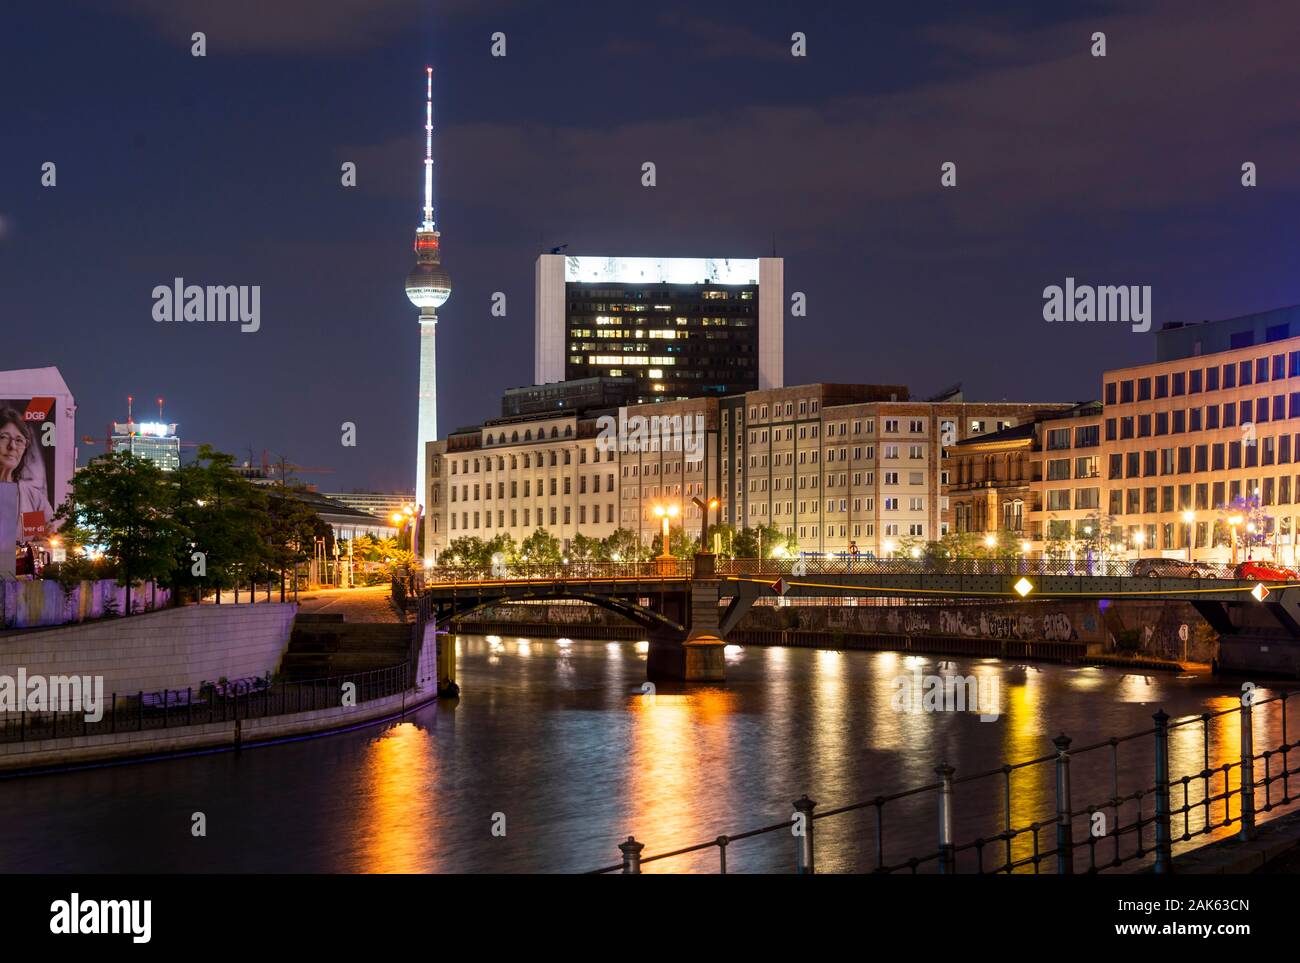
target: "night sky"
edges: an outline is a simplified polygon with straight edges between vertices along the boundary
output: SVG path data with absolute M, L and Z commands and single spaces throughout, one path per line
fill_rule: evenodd
M 184 439 L 336 470 L 301 476 L 325 489 L 409 487 L 415 459 L 417 314 L 402 291 L 422 201 L 424 64 L 435 65 L 435 206 L 454 294 L 438 315 L 440 432 L 499 414 L 500 390 L 532 381 L 534 257 L 563 243 L 571 254 L 752 257 L 776 252 L 786 258 L 786 293 L 806 292 L 808 317 L 787 319 L 785 381 L 905 382 L 920 396 L 961 381 L 970 400 L 1061 401 L 1097 397 L 1102 369 L 1153 359 L 1154 338 L 1119 325 L 1046 324 L 1041 291 L 1072 276 L 1087 284 L 1152 284 L 1155 323 L 1219 318 L 1300 302 L 1295 226 L 1300 209 L 1300 6 L 1285 2 L 1069 3 L 948 4 L 671 3 L 354 0 L 53 0 L 5 6 L 0 23 L 0 368 L 58 365 L 78 400 L 78 433 L 100 441 L 132 393 L 142 415 L 161 394 Z M 262 286 L 262 328 L 153 322 L 151 290 L 180 276 L 190 283 Z M 940 188 L 942 162 L 957 163 L 957 188 Z M 357 163 L 358 187 L 341 187 L 340 164 Z M 792 32 L 807 34 L 808 57 L 790 56 Z M 642 162 L 657 164 L 658 187 L 640 186 Z M 1240 186 L 1243 162 L 1257 164 L 1259 187 Z M 492 292 L 506 292 L 508 317 L 491 317 Z M 340 445 L 342 421 L 357 423 L 357 447 Z M 57 187 L 40 186 L 42 162 L 57 163 Z M 190 56 L 192 32 L 207 34 L 207 57 Z M 1106 32 L 1107 57 L 1089 55 L 1093 32 Z M 507 57 L 490 56 L 492 32 L 506 33 Z

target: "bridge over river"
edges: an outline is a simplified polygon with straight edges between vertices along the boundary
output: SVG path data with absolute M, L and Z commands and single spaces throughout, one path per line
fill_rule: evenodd
M 1205 567 L 1208 574 L 1182 578 L 1133 576 L 1129 562 L 1067 561 L 1022 558 L 930 560 L 896 559 L 719 559 L 702 553 L 689 560 L 666 558 L 643 562 L 591 562 L 495 569 L 439 568 L 427 573 L 420 596 L 422 618 L 443 625 L 490 605 L 519 601 L 580 600 L 612 611 L 644 627 L 650 639 L 649 678 L 720 682 L 726 676 L 723 652 L 727 637 L 754 602 L 769 597 L 842 599 L 848 597 L 1018 602 L 1042 599 L 1133 599 L 1189 602 L 1220 637 L 1219 665 L 1225 670 L 1295 677 L 1300 673 L 1300 583 L 1246 581 L 1233 578 L 1230 568 Z

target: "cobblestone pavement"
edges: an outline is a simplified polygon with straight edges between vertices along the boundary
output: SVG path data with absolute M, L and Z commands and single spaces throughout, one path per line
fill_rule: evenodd
M 346 622 L 382 622 L 395 623 L 405 621 L 391 602 L 389 585 L 344 589 L 328 589 L 316 590 L 299 594 L 299 612 L 306 614 L 342 614 Z

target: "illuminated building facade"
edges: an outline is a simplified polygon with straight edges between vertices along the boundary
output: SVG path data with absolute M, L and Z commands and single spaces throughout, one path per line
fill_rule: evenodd
M 1072 548 L 1078 553 L 1086 543 L 1109 553 L 1230 561 L 1235 536 L 1240 551 L 1251 540 L 1255 555 L 1295 563 L 1300 516 L 1300 306 L 1220 321 L 1170 325 L 1156 333 L 1156 362 L 1104 372 L 1101 401 L 1088 417 L 1065 418 L 1040 425 L 1040 463 L 1033 484 L 1040 510 L 1032 515 L 1037 549 Z M 1241 519 L 1234 537 L 1233 519 Z
M 108 447 L 110 451 L 128 451 L 134 456 L 154 462 L 164 471 L 173 471 L 180 467 L 180 454 L 181 442 L 177 434 L 178 424 L 161 420 L 162 399 L 158 399 L 160 417 L 158 421 L 139 422 L 134 419 L 131 413 L 132 398 L 128 398 L 128 418 L 126 422 L 113 422 L 110 428 Z
M 538 385 L 592 377 L 635 378 L 635 402 L 642 403 L 710 396 L 718 397 L 783 385 L 783 261 L 779 258 L 676 258 L 568 256 L 549 253 L 538 258 L 536 269 L 535 381 Z

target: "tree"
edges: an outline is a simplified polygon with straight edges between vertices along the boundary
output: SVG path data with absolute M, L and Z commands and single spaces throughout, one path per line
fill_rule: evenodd
M 490 556 L 485 542 L 477 536 L 460 536 L 450 541 L 443 557 L 453 565 L 475 568 L 485 568 L 490 564 L 488 560 Z M 391 551 L 385 554 L 391 555 Z
M 727 523 L 718 523 L 709 526 L 707 534 L 705 550 L 713 551 L 716 544 L 718 555 L 723 558 L 732 557 L 734 540 L 736 535 L 734 527 Z
M 56 519 L 70 521 L 70 530 L 80 545 L 100 548 L 111 561 L 117 581 L 126 588 L 126 615 L 132 612 L 131 593 L 134 580 L 160 580 L 171 574 L 179 548 L 188 533 L 178 525 L 170 510 L 173 503 L 164 472 L 155 464 L 123 451 L 115 451 L 94 459 L 73 476 L 70 494 L 56 513 Z
M 1236 527 L 1237 537 L 1246 549 L 1247 558 L 1251 557 L 1252 548 L 1267 545 L 1273 532 L 1274 518 L 1265 511 L 1258 494 L 1253 493 L 1248 495 L 1238 495 L 1223 510 L 1223 522 L 1229 525 L 1228 531 L 1231 532 L 1231 526 L 1228 520 L 1235 517 L 1240 517 L 1241 521 Z
M 611 561 L 638 561 L 642 559 L 645 553 L 645 548 L 641 543 L 636 532 L 620 527 L 604 539 L 604 550 Z
M 589 537 L 582 533 L 578 533 L 572 540 L 569 555 L 570 560 L 577 562 L 585 562 L 597 560 L 602 548 L 601 540 Z
M 966 558 L 973 557 L 976 553 L 976 546 L 980 543 L 975 533 L 967 531 L 955 532 L 951 531 L 941 537 L 940 544 L 948 558 Z
M 545 528 L 538 527 L 535 531 L 524 539 L 520 547 L 520 558 L 526 564 L 558 564 L 561 560 L 560 544 L 557 538 L 549 533 Z
M 181 586 L 215 587 L 219 600 L 221 590 L 237 585 L 245 573 L 257 570 L 265 562 L 266 548 L 262 530 L 266 519 L 266 498 L 262 491 L 234 472 L 232 456 L 202 444 L 193 462 L 172 472 L 174 516 L 187 537 L 179 547 L 173 579 L 177 597 Z
M 286 572 L 312 556 L 307 547 L 314 545 L 318 536 L 326 539 L 327 553 L 332 541 L 332 531 L 301 497 L 308 490 L 300 484 L 287 484 L 282 467 L 280 480 L 267 495 L 263 530 L 265 537 L 266 559 L 272 569 L 278 569 L 280 577 L 280 601 L 286 601 Z

